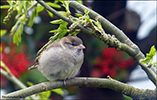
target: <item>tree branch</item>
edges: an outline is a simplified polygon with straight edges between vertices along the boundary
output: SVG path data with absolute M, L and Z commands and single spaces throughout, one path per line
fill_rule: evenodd
M 100 21 L 104 27 L 104 28 L 108 30 L 116 36 L 119 40 L 123 42 L 124 43 L 118 42 L 117 44 L 117 40 L 116 43 L 112 43 L 110 42 L 114 42 L 116 41 L 110 40 L 109 41 L 109 37 L 106 34 L 102 33 L 103 34 L 98 34 L 93 32 L 92 29 L 88 28 L 89 27 L 85 28 L 83 26 L 79 25 L 77 25 L 77 28 L 81 29 L 83 32 L 94 36 L 98 38 L 106 43 L 106 39 L 108 44 L 108 42 L 111 44 L 116 44 L 111 46 L 116 47 L 118 46 L 118 49 L 124 51 L 130 55 L 132 57 L 141 65 L 142 69 L 146 72 L 150 80 L 156 85 L 156 80 L 157 82 L 156 75 L 150 68 L 149 68 L 145 65 L 141 63 L 140 62 L 140 60 L 145 58 L 143 53 L 140 50 L 137 45 L 134 44 L 124 33 L 111 23 L 107 20 L 95 12 L 91 10 L 83 5 L 80 4 L 75 1 L 70 1 L 69 6 L 74 8 L 75 9 L 76 9 L 84 13 L 84 9 L 91 11 L 89 12 L 89 16 L 92 18 Z M 39 3 L 48 10 L 58 17 L 66 21 L 70 24 L 74 23 L 74 21 L 70 19 L 69 18 L 62 15 L 48 5 L 42 0 L 37 0 L 38 2 Z
M 24 88 L 23 89 L 7 94 L 3 96 L 2 95 L 2 99 L 11 99 L 24 98 L 31 95 L 41 92 L 49 90 L 58 88 L 74 86 L 85 87 L 89 87 L 108 88 L 117 91 L 131 97 L 135 99 L 139 98 L 142 99 L 155 99 L 157 90 L 141 89 L 136 88 L 110 78 L 109 79 L 95 78 L 77 78 L 71 79 L 66 81 L 66 85 L 63 84 L 65 83 L 61 81 L 49 82 L 44 82 L 27 88 L 18 82 L 19 80 L 14 77 L 15 76 L 10 77 L 6 74 L 9 74 L 3 70 L 1 70 L 2 75 L 6 76 L 9 79 L 14 82 L 22 88 Z M 107 20 L 95 12 L 82 5 L 74 1 L 72 1 L 69 3 L 71 7 L 75 7 L 74 8 L 83 12 L 84 12 L 85 7 L 88 10 L 86 11 L 90 10 L 89 15 L 89 16 L 98 21 L 101 22 L 105 29 L 109 30 L 109 31 L 115 35 L 118 39 L 116 39 L 116 38 L 106 34 L 107 33 L 100 33 L 96 31 L 92 32 L 94 31 L 92 29 L 88 27 L 84 28 L 83 26 L 79 25 L 76 27 L 79 28 L 85 33 L 91 34 L 92 35 L 98 38 L 103 41 L 107 44 L 121 50 L 126 52 L 134 58 L 135 58 L 145 71 L 154 84 L 156 84 L 156 76 L 154 72 L 150 69 L 147 68 L 147 66 L 141 63 L 140 64 L 140 59 L 146 58 L 143 55 L 143 54 L 139 49 L 124 33 L 111 23 Z M 42 0 L 38 0 L 38 2 L 48 10 L 58 17 L 66 21 L 71 24 L 75 22 L 74 21 L 62 15 L 48 5 L 43 1 Z
M 13 75 L 11 72 L 9 73 L 2 69 L 0 69 L 1 70 L 0 73 L 12 82 L 22 89 L 26 89 L 27 87 Z M 38 99 L 36 97 L 32 95 L 32 96 L 29 97 L 33 99 Z M 1 96 L 0 100 L 2 98 Z
M 89 16 L 93 19 L 98 20 L 100 23 L 101 21 L 101 23 L 105 29 L 109 31 L 113 34 L 123 43 L 125 43 L 129 45 L 130 46 L 134 45 L 134 44 L 123 32 L 110 22 L 106 19 L 94 11 L 83 5 L 75 1 L 70 1 L 69 6 L 82 12 L 83 13 L 84 13 L 84 9 L 87 9 L 85 10 L 89 11 Z
M 126 44 L 131 47 L 134 51 L 134 54 L 132 54 L 132 57 L 136 59 L 138 62 L 140 59 L 144 59 L 145 58 L 143 53 L 139 50 L 138 46 L 131 41 L 123 32 L 123 31 L 119 29 L 114 25 L 106 19 L 94 11 L 83 5 L 75 1 L 70 1 L 69 6 L 82 12 L 83 13 L 84 13 L 84 9 L 87 9 L 85 10 L 89 11 L 89 16 L 94 19 L 99 21 L 100 23 L 101 21 L 102 26 L 107 30 L 116 36 L 121 42 Z
M 26 87 L 26 86 L 13 75 L 10 73 L 10 74 L 5 71 L 2 69 L 1 70 L 1 74 L 11 81 L 19 87 L 23 89 L 28 87 Z
M 74 78 L 66 81 L 66 85 L 65 86 L 63 81 L 47 82 L 45 82 L 29 87 L 28 88 L 13 92 L 3 96 L 2 95 L 3 99 L 24 98 L 30 95 L 32 95 L 41 92 L 49 90 L 58 88 L 74 86 L 85 87 L 93 87 L 104 88 L 108 88 L 119 92 L 131 97 L 135 99 L 139 98 L 142 99 L 155 99 L 156 97 L 155 90 L 143 89 L 139 89 L 132 86 L 130 86 L 121 82 L 115 80 L 110 78 L 109 79 L 97 78 L 91 78 L 83 77 L 85 78 L 77 77 L 79 78 Z
M 38 3 L 36 1 L 34 4 L 30 6 L 27 10 L 27 14 L 32 8 L 33 10 L 33 7 L 37 6 Z M 17 20 L 23 13 L 24 15 L 24 11 L 21 11 L 23 12 L 15 17 Z
M 146 64 L 142 64 L 140 61 L 141 59 L 145 59 L 145 58 L 144 54 L 140 51 L 139 47 L 130 40 L 123 32 L 110 22 L 106 19 L 94 11 L 75 1 L 70 1 L 69 6 L 82 12 L 83 13 L 84 13 L 84 9 L 87 9 L 85 10 L 89 11 L 89 16 L 94 19 L 100 21 L 104 28 L 116 36 L 121 42 L 126 44 L 132 48 L 135 51 L 131 53 L 131 55 L 130 54 L 128 50 L 126 52 L 136 60 L 141 66 L 142 68 L 147 74 L 150 80 L 156 85 L 157 85 L 156 83 L 157 81 L 156 74 L 149 68 L 148 68 Z M 125 51 L 124 49 L 123 51 Z

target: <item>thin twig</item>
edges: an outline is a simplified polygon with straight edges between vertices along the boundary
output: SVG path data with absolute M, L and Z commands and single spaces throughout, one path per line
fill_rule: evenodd
M 19 80 L 11 73 L 9 73 L 2 69 L 0 69 L 1 70 L 0 73 L 12 82 L 22 89 L 26 89 L 27 87 Z M 35 100 L 37 98 L 33 95 L 29 97 L 33 99 Z M 3 97 L 0 98 L 1 100 Z M 5 97 L 5 99 L 6 99 L 6 98 Z
M 14 83 L 19 87 L 23 89 L 28 87 L 26 87 L 26 86 L 13 75 L 11 73 L 9 74 L 5 71 L 2 69 L 1 70 L 1 74 Z
M 38 2 L 34 1 L 36 2 L 27 9 L 27 15 L 28 13 L 33 7 L 37 6 Z M 14 18 L 18 19 L 22 14 L 24 14 L 24 11 L 22 11 L 22 13 L 21 13 Z
M 107 44 L 114 44 L 116 43 L 111 43 L 116 41 L 114 41 L 112 39 L 114 38 L 107 37 L 109 36 L 104 33 L 101 33 L 99 37 L 99 34 L 99 33 L 92 30 L 91 28 L 87 27 L 86 28 L 80 25 L 77 25 L 76 29 L 77 28 L 78 28 L 82 30 L 83 32 L 94 36 L 98 38 L 106 43 L 107 40 Z M 66 21 L 70 24 L 74 23 L 75 21 L 72 20 L 67 17 L 66 17 L 59 13 L 48 5 L 43 1 L 41 0 L 37 0 L 40 4 L 55 15 L 59 18 L 60 18 Z M 120 46 L 119 49 L 126 52 L 130 55 L 133 56 L 134 54 L 134 52 L 132 48 L 125 44 L 117 41 L 116 42 L 118 42 L 116 45 L 117 46 L 115 47 Z M 38 50 L 41 52 L 42 52 L 42 50 Z M 114 47 L 115 45 L 111 45 Z M 97 33 L 98 35 L 96 35 Z
M 28 12 L 35 6 L 39 3 L 35 1 L 35 3 L 28 8 L 27 11 Z

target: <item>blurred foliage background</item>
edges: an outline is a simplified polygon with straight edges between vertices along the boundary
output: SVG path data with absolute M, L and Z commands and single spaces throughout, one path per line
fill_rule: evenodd
M 1 25 L 1 29 L 6 29 L 7 33 L 1 37 L 1 44 L 2 50 L 1 55 L 1 59 L 9 68 L 14 75 L 21 80 L 24 84 L 28 86 L 27 82 L 31 82 L 35 84 L 46 81 L 48 80 L 43 76 L 41 74 L 38 70 L 28 71 L 27 72 L 27 68 L 33 64 L 35 58 L 38 51 L 44 44 L 48 42 L 49 38 L 54 34 L 50 34 L 49 31 L 58 27 L 58 25 L 49 24 L 50 22 L 58 18 L 56 16 L 50 17 L 48 13 L 44 10 L 38 14 L 38 15 L 34 20 L 33 27 L 24 26 L 24 30 L 22 33 L 22 38 L 21 42 L 17 45 L 12 42 L 13 38 L 10 34 L 10 30 L 16 21 L 15 16 L 16 18 L 16 12 L 13 12 L 10 18 L 5 25 L 3 22 L 4 17 L 7 15 L 7 9 L 1 9 L 1 19 L 0 21 Z M 80 71 L 77 76 L 82 77 L 107 77 L 109 74 L 111 77 L 123 82 L 127 82 L 129 80 L 129 76 L 132 71 L 136 66 L 134 60 L 125 53 L 121 51 L 117 51 L 117 50 L 113 48 L 109 48 L 101 41 L 87 34 L 83 33 L 79 33 L 78 36 L 83 40 L 85 47 L 86 45 L 86 50 L 84 50 L 85 56 L 84 62 L 82 66 Z M 94 1 L 87 0 L 83 0 L 83 4 L 97 12 L 106 18 L 114 24 L 119 28 L 135 43 L 140 47 L 143 53 L 148 52 L 150 47 L 154 44 L 156 45 L 155 41 L 156 27 L 154 27 L 147 37 L 141 40 L 137 40 L 137 32 L 142 22 L 141 21 L 140 17 L 136 12 L 126 9 L 126 0 L 122 1 L 102 1 L 92 0 Z M 70 97 L 71 94 L 73 99 L 74 97 L 82 99 L 85 98 L 90 98 L 94 99 L 95 98 L 100 99 L 104 98 L 113 99 L 115 98 L 122 99 L 123 95 L 114 91 L 109 89 L 93 88 L 84 88 L 72 87 L 64 89 L 64 94 L 60 95 L 53 91 L 50 98 L 54 100 L 57 98 Z M 1 75 L 1 87 L 7 91 L 7 92 L 11 92 L 20 89 Z M 6 5 L 7 3 L 5 0 L 1 1 L 1 5 Z M 72 16 L 78 11 L 71 9 Z M 65 9 L 61 8 L 59 9 L 55 9 L 60 11 Z M 51 2 L 51 0 L 45 0 L 45 2 Z M 110 34 L 106 29 L 105 32 Z

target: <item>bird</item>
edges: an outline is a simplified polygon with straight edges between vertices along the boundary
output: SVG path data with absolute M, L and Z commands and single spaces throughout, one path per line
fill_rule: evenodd
M 37 68 L 42 74 L 44 76 L 49 80 L 51 81 L 64 80 L 70 79 L 76 76 L 76 75 L 80 69 L 82 65 L 84 58 L 83 48 L 84 49 L 86 48 L 83 44 L 82 40 L 79 37 L 75 36 L 67 36 L 60 39 L 56 40 L 47 46 L 38 57 L 36 57 L 34 65 L 27 69 L 30 70 Z

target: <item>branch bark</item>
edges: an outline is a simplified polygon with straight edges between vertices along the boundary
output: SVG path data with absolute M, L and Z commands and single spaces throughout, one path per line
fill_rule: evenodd
M 145 58 L 143 53 L 140 50 L 137 45 L 134 44 L 125 34 L 114 25 L 97 13 L 91 10 L 83 5 L 82 5 L 75 1 L 70 1 L 69 6 L 74 8 L 75 9 L 76 9 L 84 13 L 84 9 L 87 9 L 85 10 L 90 11 L 89 14 L 90 17 L 96 20 L 100 21 L 104 28 L 111 32 L 113 34 L 121 41 L 118 45 L 121 46 L 120 49 L 120 50 L 124 51 L 130 55 L 132 57 L 140 64 L 142 68 L 147 74 L 149 78 L 154 84 L 155 86 L 157 81 L 156 76 L 156 74 L 149 68 L 148 68 L 146 64 L 142 64 L 140 61 L 140 60 Z M 74 21 L 70 19 L 69 18 L 62 15 L 48 5 L 42 0 L 37 0 L 38 2 L 39 3 L 48 10 L 58 17 L 66 21 L 70 24 L 74 23 Z M 106 43 L 106 39 L 108 39 L 105 34 L 97 35 L 91 30 L 93 29 L 87 28 L 82 27 L 84 26 L 78 25 L 77 28 L 81 29 L 83 32 L 94 36 L 98 38 Z M 110 41 L 109 39 L 108 41 Z
M 106 19 L 94 11 L 75 1 L 71 1 L 69 4 L 69 6 L 82 12 L 83 13 L 84 13 L 84 9 L 87 9 L 85 10 L 89 11 L 89 16 L 94 19 L 100 21 L 104 28 L 116 36 L 121 42 L 126 44 L 131 47 L 134 51 L 135 52 L 129 53 L 128 49 L 126 52 L 131 56 L 140 64 L 142 68 L 147 74 L 149 78 L 154 84 L 155 85 L 157 85 L 156 82 L 157 84 L 156 74 L 149 68 L 148 68 L 146 64 L 142 64 L 140 61 L 141 59 L 145 59 L 145 58 L 144 54 L 140 51 L 139 47 L 130 40 L 123 32 L 110 22 Z M 125 51 L 124 49 L 123 51 Z
M 95 78 L 73 78 L 75 79 L 68 80 L 66 81 L 66 85 L 63 84 L 65 83 L 61 81 L 51 82 L 46 82 L 35 85 L 27 88 L 21 85 L 20 87 L 24 89 L 17 91 L 2 96 L 2 99 L 11 99 L 24 98 L 31 95 L 41 92 L 57 88 L 68 87 L 73 86 L 86 87 L 90 87 L 107 88 L 120 92 L 135 99 L 139 98 L 142 99 L 155 99 L 157 90 L 141 89 L 136 88 L 110 78 L 109 79 Z M 91 28 L 84 28 L 83 26 L 79 25 L 76 27 L 79 28 L 85 33 L 91 34 L 92 35 L 98 38 L 106 43 L 115 47 L 119 47 L 119 49 L 124 51 L 126 52 L 134 58 L 141 65 L 143 69 L 154 84 L 156 84 L 156 76 L 154 72 L 150 69 L 148 69 L 146 65 L 140 63 L 140 59 L 141 59 L 145 58 L 143 54 L 139 49 L 124 33 L 111 23 L 107 20 L 95 12 L 80 4 L 74 1 L 70 1 L 69 5 L 74 8 L 80 11 L 84 12 L 84 9 L 89 10 L 89 16 L 94 19 L 97 20 L 102 23 L 103 27 L 108 30 L 116 36 L 119 40 L 118 40 L 113 37 L 111 37 L 104 33 L 99 34 L 99 35 L 94 32 L 93 32 Z M 38 2 L 48 10 L 58 17 L 66 21 L 70 24 L 74 23 L 74 21 L 62 15 L 48 5 L 43 1 L 42 0 L 38 0 Z M 1 71 L 1 73 L 14 82 L 14 80 L 16 80 L 14 77 L 7 77 L 7 73 L 6 73 L 3 71 Z M 17 83 L 15 82 L 15 84 L 20 84 L 18 83 Z M 106 41 L 107 38 L 107 43 Z
M 0 68 L 1 72 L 0 73 L 12 82 L 22 89 L 26 89 L 27 87 L 19 80 L 11 73 L 7 73 L 5 70 L 1 69 Z M 30 98 L 35 99 L 37 98 L 34 96 L 30 96 Z M 0 100 L 2 98 L 1 96 Z
M 1 70 L 1 74 L 11 81 L 15 84 L 22 89 L 27 88 L 26 86 L 13 75 L 10 73 L 10 74 L 5 71 L 2 69 L 0 69 Z
M 155 99 L 156 97 L 156 93 L 155 95 L 156 90 L 143 89 L 139 89 L 132 86 L 130 86 L 121 82 L 115 80 L 110 78 L 109 79 L 97 78 L 91 78 L 83 77 L 85 78 L 77 77 L 79 78 L 74 78 L 66 81 L 66 85 L 65 86 L 63 81 L 47 82 L 45 82 L 29 87 L 28 88 L 13 92 L 3 96 L 2 95 L 3 99 L 11 99 L 24 98 L 31 95 L 41 92 L 53 89 L 67 87 L 75 86 L 84 87 L 93 87 L 104 88 L 108 88 L 122 93 L 135 99 Z

